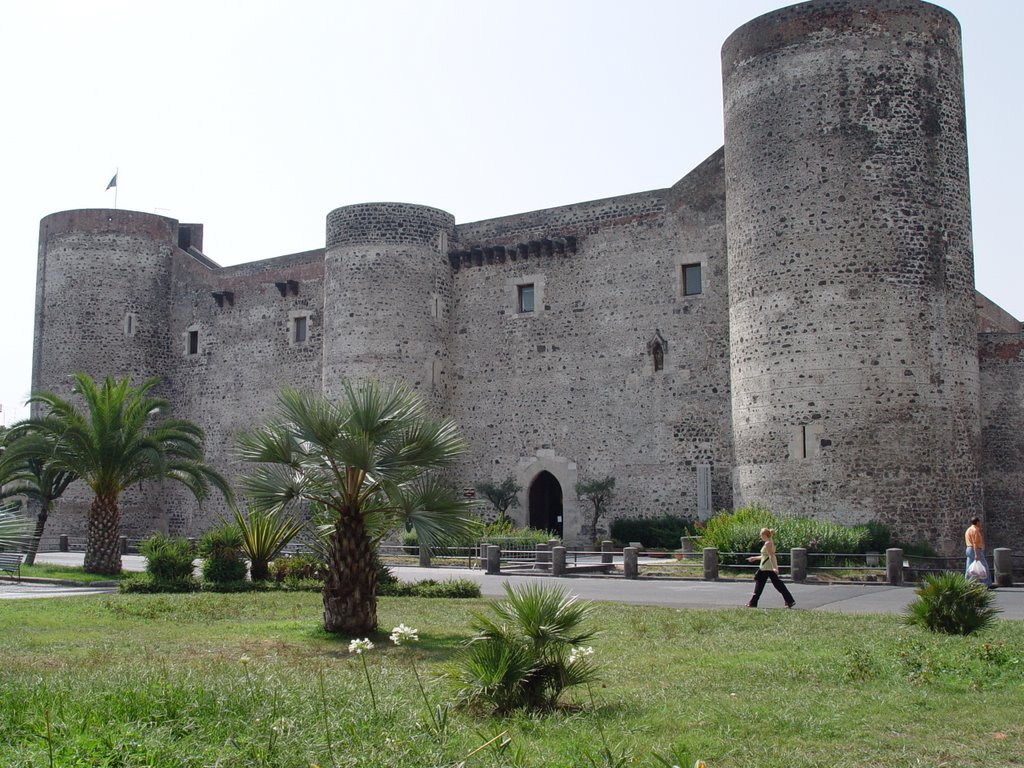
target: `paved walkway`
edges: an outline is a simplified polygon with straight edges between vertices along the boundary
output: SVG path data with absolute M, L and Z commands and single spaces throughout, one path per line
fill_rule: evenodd
M 429 578 L 438 580 L 465 578 L 479 583 L 485 596 L 503 596 L 505 582 L 517 585 L 541 580 L 557 583 L 581 598 L 605 601 L 684 608 L 715 608 L 744 606 L 751 592 L 751 581 L 717 581 L 653 579 L 627 580 L 621 577 L 570 577 L 555 579 L 550 577 L 513 575 L 488 576 L 482 571 L 465 568 L 425 568 L 400 566 L 392 569 L 402 581 L 416 581 Z M 915 596 L 913 587 L 893 587 L 885 585 L 815 584 L 797 584 L 789 586 L 797 603 L 797 609 L 831 611 L 846 613 L 902 613 Z M 64 587 L 23 583 L 19 586 L 4 579 L 0 582 L 0 599 L 83 595 L 114 592 L 112 588 Z M 1003 618 L 1024 620 L 1024 587 L 996 589 L 996 602 Z M 82 565 L 82 553 L 41 553 L 36 561 L 57 564 Z M 760 602 L 763 608 L 782 608 L 782 598 L 768 585 Z M 123 558 L 124 570 L 139 571 L 144 570 L 144 557 L 128 555 Z

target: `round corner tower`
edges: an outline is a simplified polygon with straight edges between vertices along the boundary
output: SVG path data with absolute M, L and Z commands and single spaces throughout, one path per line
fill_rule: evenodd
M 32 390 L 47 390 L 65 398 L 70 398 L 74 372 L 85 372 L 95 379 L 130 377 L 135 386 L 156 375 L 163 381 L 155 393 L 167 398 L 174 370 L 169 328 L 172 258 L 177 244 L 178 222 L 161 216 L 126 210 L 88 209 L 53 213 L 40 221 Z M 125 529 L 140 532 L 166 528 L 164 493 L 150 488 L 128 492 L 121 503 Z M 84 485 L 74 484 L 59 502 L 48 535 L 62 533 L 83 537 L 91 498 Z
M 372 379 L 405 381 L 435 407 L 444 405 L 444 370 L 447 364 L 447 308 L 451 299 L 451 272 L 447 257 L 449 240 L 454 234 L 454 217 L 446 212 L 425 206 L 397 203 L 370 203 L 337 208 L 327 215 L 324 314 L 323 388 L 326 395 L 336 394 L 343 379 L 359 380 Z
M 178 224 L 174 219 L 129 210 L 89 209 L 54 213 L 40 220 L 34 361 L 32 388 L 51 390 L 63 396 L 69 395 L 72 374 L 81 371 L 95 377 L 129 375 L 136 384 L 152 376 L 167 377 L 170 351 L 168 320 L 171 285 L 171 258 L 176 245 Z
M 850 523 L 877 519 L 891 526 L 901 540 L 923 539 L 948 550 L 971 514 L 980 513 L 978 389 L 972 243 L 960 32 L 957 20 L 945 10 L 917 0 L 815 0 L 761 16 L 735 31 L 723 45 L 730 338 L 736 505 L 758 501 L 781 513 L 803 514 Z

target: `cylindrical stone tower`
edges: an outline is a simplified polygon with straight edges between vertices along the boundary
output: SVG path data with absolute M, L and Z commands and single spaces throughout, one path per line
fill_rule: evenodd
M 163 381 L 156 394 L 168 397 L 168 375 L 175 363 L 170 339 L 169 322 L 171 258 L 177 242 L 178 223 L 171 219 L 135 211 L 97 209 L 65 211 L 46 216 L 40 224 L 32 388 L 70 397 L 74 372 L 84 372 L 95 378 L 129 376 L 135 385 L 158 374 Z M 55 519 L 48 527 L 47 536 L 63 533 L 83 535 L 90 498 L 86 488 L 76 486 L 58 502 Z M 158 494 L 150 487 L 143 502 L 140 494 L 129 494 L 121 505 L 127 515 L 121 520 L 127 529 L 144 530 L 163 527 L 164 521 Z
M 451 292 L 451 270 L 447 260 L 448 240 L 454 233 L 454 217 L 443 211 L 423 206 L 395 203 L 374 203 L 341 207 L 328 214 L 325 270 L 323 388 L 328 397 L 338 392 L 342 380 L 403 380 L 416 390 L 436 409 L 445 404 L 445 369 L 447 361 L 447 321 Z
M 960 33 L 956 19 L 941 8 L 915 0 L 814 0 L 759 17 L 734 32 L 723 46 L 730 335 L 736 505 L 759 501 L 776 511 L 856 523 L 874 518 L 890 525 L 903 540 L 925 539 L 945 551 L 956 547 L 965 519 L 980 511 L 978 385 L 970 209 Z

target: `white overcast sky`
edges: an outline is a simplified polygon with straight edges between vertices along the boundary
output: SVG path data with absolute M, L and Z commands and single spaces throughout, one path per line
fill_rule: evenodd
M 440 207 L 464 222 L 670 186 L 723 144 L 720 46 L 744 22 L 786 4 L 784 0 L 346 0 L 280 2 L 211 0 L 5 0 L 0 3 L 0 211 L 4 233 L 0 396 L 5 424 L 27 414 L 22 405 L 30 389 L 38 221 L 49 212 L 114 206 L 114 192 L 103 189 L 119 168 L 118 206 L 205 224 L 204 252 L 225 266 L 324 246 L 324 216 L 335 207 L 359 202 L 400 201 Z M 977 284 L 980 290 L 1019 318 L 1024 318 L 1018 189 L 1024 174 L 1020 136 L 1022 128 L 1020 30 L 1024 27 L 1024 3 L 1019 0 L 947 0 L 963 27 Z

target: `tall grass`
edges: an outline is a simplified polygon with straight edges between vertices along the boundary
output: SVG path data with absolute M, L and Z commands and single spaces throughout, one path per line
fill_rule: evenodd
M 591 641 L 601 673 L 592 694 L 566 692 L 563 706 L 544 716 L 481 717 L 462 709 L 443 709 L 444 720 L 427 716 L 415 669 L 419 670 L 429 702 L 441 705 L 448 693 L 435 676 L 470 636 L 470 615 L 486 607 L 486 602 L 381 598 L 379 616 L 384 630 L 402 623 L 419 628 L 420 643 L 395 649 L 381 633 L 366 658 L 378 701 L 374 712 L 359 659 L 347 652 L 348 639 L 331 638 L 319 629 L 320 597 L 301 593 L 138 595 L 4 603 L 0 651 L 0 766 L 137 766 L 180 768 L 260 766 L 282 768 L 457 766 L 476 768 L 614 765 L 623 757 L 635 766 L 663 766 L 654 753 L 704 759 L 710 768 L 894 765 L 1014 765 L 1024 735 L 1018 713 L 1024 650 L 1024 627 L 1020 622 L 1000 621 L 976 637 L 945 636 L 903 625 L 898 616 L 845 616 L 813 612 L 694 611 L 598 603 L 591 620 L 602 632 Z

